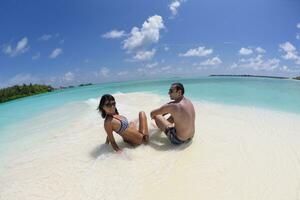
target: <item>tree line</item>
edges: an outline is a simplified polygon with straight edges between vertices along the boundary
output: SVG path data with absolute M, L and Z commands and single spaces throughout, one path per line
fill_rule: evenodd
M 0 90 L 0 103 L 6 102 L 12 100 L 24 97 L 42 93 L 49 92 L 53 91 L 55 89 L 51 86 L 47 85 L 31 84 L 31 83 L 28 85 L 25 84 L 21 85 L 16 85 L 14 86 L 1 89 Z
M 296 77 L 293 79 L 300 80 L 300 76 Z

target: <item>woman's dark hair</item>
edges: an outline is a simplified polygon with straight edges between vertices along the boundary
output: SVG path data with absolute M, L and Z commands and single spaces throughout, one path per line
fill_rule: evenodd
M 115 101 L 114 97 L 113 96 L 109 94 L 106 94 L 102 96 L 97 109 L 101 114 L 102 118 L 105 118 L 107 114 L 106 113 L 103 108 L 104 104 L 107 102 Z M 119 114 L 117 108 L 116 109 L 116 114 Z
M 183 84 L 176 82 L 178 83 L 174 83 L 171 85 L 174 85 L 176 89 L 176 91 L 181 90 L 182 91 L 182 95 L 184 95 L 185 90 L 184 89 Z

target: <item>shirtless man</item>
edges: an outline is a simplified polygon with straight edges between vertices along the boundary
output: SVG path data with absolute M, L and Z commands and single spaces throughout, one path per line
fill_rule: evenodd
M 184 86 L 180 83 L 173 83 L 170 88 L 168 93 L 172 101 L 151 112 L 151 118 L 155 120 L 156 124 L 160 130 L 164 131 L 167 136 L 172 144 L 178 145 L 186 142 L 190 140 L 194 136 L 195 128 L 195 112 L 194 107 L 190 100 L 184 97 Z M 164 115 L 168 114 L 172 115 L 167 119 L 165 119 Z

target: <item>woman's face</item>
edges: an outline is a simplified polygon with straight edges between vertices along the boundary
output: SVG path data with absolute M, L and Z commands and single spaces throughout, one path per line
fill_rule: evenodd
M 116 103 L 113 99 L 112 101 L 106 101 L 104 105 L 103 104 L 103 108 L 106 113 L 106 114 L 111 115 L 115 114 L 116 108 Z

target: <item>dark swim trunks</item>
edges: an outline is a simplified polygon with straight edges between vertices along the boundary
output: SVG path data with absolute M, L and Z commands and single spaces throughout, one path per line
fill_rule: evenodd
M 189 141 L 192 139 L 188 139 L 184 141 L 179 139 L 176 135 L 176 131 L 175 127 L 169 127 L 171 128 L 167 128 L 165 131 L 165 133 L 171 142 L 171 143 L 175 145 L 179 145 Z

